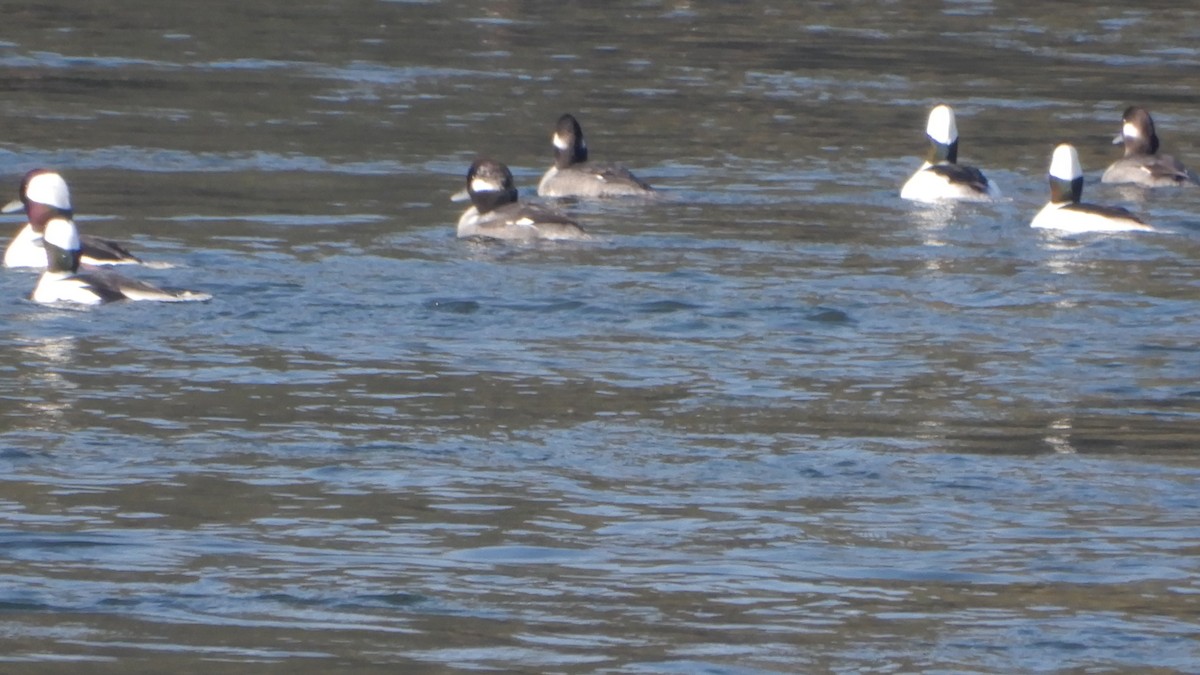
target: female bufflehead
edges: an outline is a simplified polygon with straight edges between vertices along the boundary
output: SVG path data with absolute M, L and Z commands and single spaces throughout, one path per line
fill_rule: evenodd
M 1132 183 L 1149 187 L 1175 186 L 1200 184 L 1196 174 L 1186 168 L 1180 161 L 1169 155 L 1158 155 L 1159 142 L 1151 116 L 1144 108 L 1132 106 L 1124 110 L 1122 132 L 1114 138 L 1113 144 L 1124 144 L 1124 157 L 1110 165 L 1101 178 L 1102 183 Z
M 1031 223 L 1032 227 L 1058 230 L 1070 233 L 1097 232 L 1154 231 L 1154 229 L 1123 208 L 1080 203 L 1083 184 L 1083 175 L 1076 149 L 1071 144 L 1060 144 L 1054 151 L 1049 171 L 1050 201 L 1040 210 Z
M 519 203 L 513 177 L 507 165 L 488 159 L 478 159 L 471 166 L 467 174 L 467 188 L 472 204 L 462 215 L 457 226 L 457 236 L 461 238 L 472 237 L 525 240 L 538 239 L 585 239 L 589 237 L 579 225 L 558 212 L 539 206 Z
M 944 200 L 988 201 L 1000 196 L 1000 190 L 987 179 L 978 168 L 957 164 L 958 134 L 953 110 L 948 105 L 937 105 L 930 113 L 927 124 L 927 135 L 931 143 L 930 150 L 923 164 L 903 186 L 900 195 L 904 199 L 929 202 Z
M 552 139 L 555 150 L 555 163 L 540 180 L 537 192 L 540 197 L 585 197 L 644 196 L 653 194 L 653 188 L 622 166 L 616 164 L 589 162 L 587 145 L 581 128 L 577 120 L 570 114 L 564 114 L 559 119 Z
M 47 264 L 46 250 L 41 243 L 47 222 L 56 217 L 72 218 L 72 211 L 69 190 L 65 181 L 58 173 L 44 169 L 36 169 L 27 173 L 22 182 L 18 199 L 6 204 L 0 212 L 9 213 L 25 210 L 28 222 L 18 233 L 6 250 L 3 264 L 7 267 L 24 267 L 45 268 Z M 81 237 L 82 261 L 90 265 L 141 264 L 141 260 L 132 254 L 121 245 L 111 241 L 90 237 Z
M 81 244 L 78 232 L 70 217 L 59 215 L 45 223 L 43 239 L 47 260 L 47 265 L 32 293 L 31 299 L 39 303 L 66 302 L 93 305 L 120 300 L 140 300 L 173 302 L 210 300 L 212 295 L 188 291 L 164 290 L 149 284 L 128 278 L 111 271 L 97 268 L 82 274 L 78 272 L 81 258 Z

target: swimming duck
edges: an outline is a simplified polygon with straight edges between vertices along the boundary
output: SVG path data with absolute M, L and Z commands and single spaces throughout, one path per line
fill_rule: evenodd
M 1104 183 L 1132 183 L 1148 187 L 1192 185 L 1200 184 L 1196 174 L 1188 169 L 1177 159 L 1169 155 L 1158 153 L 1159 143 L 1153 120 L 1146 109 L 1136 106 L 1130 106 L 1123 113 L 1122 131 L 1114 138 L 1113 144 L 1124 144 L 1124 156 L 1108 167 L 1100 179 Z
M 1050 200 L 1031 221 L 1031 227 L 1057 230 L 1069 233 L 1101 232 L 1154 231 L 1153 227 L 1145 223 L 1123 208 L 1081 203 L 1083 175 L 1077 152 L 1074 146 L 1064 143 L 1056 147 L 1053 153 L 1049 172 Z
M 70 217 L 60 214 L 46 221 L 42 237 L 47 259 L 47 269 L 40 277 L 30 298 L 39 303 L 65 302 L 89 305 L 95 305 L 121 300 L 176 302 L 210 300 L 212 295 L 191 291 L 167 290 L 120 275 L 108 269 L 96 268 L 80 273 L 81 243 L 77 229 Z
M 467 174 L 467 192 L 473 204 L 461 216 L 457 226 L 457 236 L 461 238 L 474 237 L 520 240 L 543 239 L 585 239 L 590 238 L 577 223 L 559 212 L 541 206 L 520 203 L 512 174 L 506 165 L 493 160 L 480 158 L 472 164 Z
M 930 141 L 930 149 L 923 164 L 903 185 L 900 196 L 905 199 L 927 202 L 949 200 L 988 201 L 1000 196 L 1000 190 L 985 177 L 978 168 L 957 164 L 958 136 L 954 111 L 950 106 L 942 104 L 933 108 L 929 115 L 927 123 L 927 135 Z
M 588 158 L 588 149 L 581 127 L 575 117 L 570 114 L 564 114 L 558 120 L 552 140 L 555 151 L 555 163 L 541 178 L 536 192 L 543 197 L 585 197 L 647 196 L 654 193 L 653 188 L 620 164 L 591 162 Z

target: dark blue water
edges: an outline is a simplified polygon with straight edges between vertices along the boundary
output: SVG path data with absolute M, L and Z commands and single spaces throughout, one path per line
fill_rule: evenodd
M 54 309 L 26 301 L 37 275 L 8 269 L 0 278 L 0 611 L 0 671 L 465 671 L 674 673 L 843 672 L 1187 672 L 1196 670 L 1198 515 L 1200 190 L 1148 191 L 1099 185 L 1125 105 L 1147 105 L 1168 151 L 1200 165 L 1194 7 L 1004 3 L 695 6 L 685 3 L 269 3 L 183 6 L 49 4 L 14 12 L 0 29 L 2 159 L 13 196 L 24 170 L 53 165 L 70 180 L 80 228 L 124 241 L 158 266 L 129 274 L 215 295 L 209 304 Z M 485 153 L 510 164 L 526 199 L 550 161 L 552 123 L 566 110 L 581 118 L 594 158 L 623 161 L 665 193 L 656 201 L 561 205 L 596 236 L 589 242 L 507 245 L 457 241 L 452 230 L 463 205 L 449 202 L 473 157 Z M 981 166 L 1007 195 L 1000 203 L 928 208 L 898 200 L 899 186 L 921 161 L 927 109 L 943 100 L 957 108 L 962 160 Z M 1089 200 L 1127 206 L 1162 230 L 1157 234 L 1060 236 L 1027 227 L 1046 198 L 1045 171 L 1056 143 L 1079 147 Z

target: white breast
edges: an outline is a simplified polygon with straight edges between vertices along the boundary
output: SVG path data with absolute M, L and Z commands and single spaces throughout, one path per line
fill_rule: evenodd
M 20 230 L 6 249 L 3 263 L 5 267 L 22 267 L 45 268 L 48 262 L 41 236 L 32 230 L 32 226 L 26 224 L 24 228 Z
M 988 186 L 988 194 L 983 194 L 967 185 L 952 182 L 945 176 L 939 173 L 928 170 L 931 165 L 927 162 L 903 185 L 900 195 L 903 199 L 925 202 L 935 202 L 945 200 L 989 201 L 994 198 L 999 196 L 999 192 L 991 182 Z
M 1066 204 L 1049 203 L 1040 210 L 1031 223 L 1031 227 L 1055 230 L 1068 233 L 1154 231 L 1153 227 L 1132 219 L 1108 216 L 1102 214 L 1063 208 Z
M 35 302 L 42 303 L 69 302 L 90 305 L 101 304 L 103 300 L 87 283 L 69 274 L 50 272 L 46 272 L 41 275 L 31 297 Z

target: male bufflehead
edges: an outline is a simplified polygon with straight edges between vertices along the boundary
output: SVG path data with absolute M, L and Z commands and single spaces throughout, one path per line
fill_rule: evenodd
M 930 141 L 930 149 L 924 163 L 903 186 L 900 195 L 904 199 L 928 202 L 952 200 L 987 201 L 1000 196 L 1000 190 L 985 177 L 978 168 L 957 164 L 958 136 L 954 111 L 945 104 L 932 108 L 927 123 L 927 135 Z
M 1100 178 L 1102 183 L 1132 183 L 1149 187 L 1192 185 L 1200 184 L 1196 174 L 1185 167 L 1180 161 L 1169 155 L 1158 154 L 1159 142 L 1151 116 L 1145 109 L 1137 106 L 1130 106 L 1124 111 L 1122 130 L 1114 139 L 1113 144 L 1124 144 L 1124 157 L 1113 163 Z
M 106 269 L 95 268 L 80 274 L 81 243 L 77 229 L 70 217 L 61 214 L 49 219 L 44 225 L 43 242 L 46 251 L 47 265 L 32 293 L 31 299 L 39 303 L 65 302 L 93 305 L 120 300 L 140 300 L 173 302 L 210 300 L 212 295 L 189 291 L 165 290 L 143 282 L 128 278 Z
M 1049 172 L 1050 200 L 1031 221 L 1031 227 L 1059 230 L 1070 233 L 1097 232 L 1154 231 L 1154 229 L 1123 208 L 1080 203 L 1083 184 L 1083 175 L 1076 149 L 1071 144 L 1061 144 L 1054 149 Z
M 564 114 L 559 118 L 552 139 L 555 150 L 555 163 L 540 180 L 537 192 L 541 197 L 605 197 L 649 195 L 654 193 L 653 188 L 638 178 L 626 168 L 617 164 L 588 162 L 588 149 L 582 130 L 577 120 L 571 114 Z
M 457 226 L 457 236 L 461 238 L 472 237 L 525 240 L 538 239 L 585 239 L 590 238 L 578 224 L 556 211 L 535 205 L 518 203 L 518 194 L 512 174 L 506 165 L 489 159 L 478 159 L 471 166 L 467 174 L 467 188 L 472 204 L 462 215 Z
M 56 217 L 72 218 L 72 209 L 68 185 L 58 173 L 45 169 L 35 169 L 26 174 L 20 187 L 19 198 L 3 206 L 0 212 L 9 213 L 25 210 L 28 222 L 18 233 L 6 249 L 3 264 L 7 267 L 22 267 L 45 268 L 47 264 L 47 253 L 41 242 L 47 222 Z M 91 265 L 140 264 L 141 260 L 132 254 L 121 245 L 111 241 L 85 236 L 80 238 L 83 263 Z

